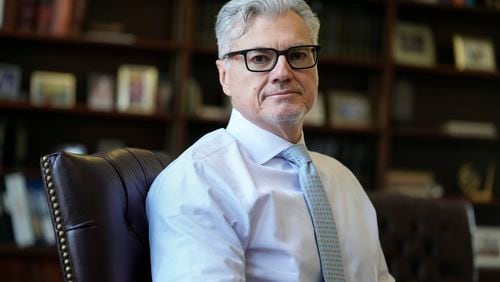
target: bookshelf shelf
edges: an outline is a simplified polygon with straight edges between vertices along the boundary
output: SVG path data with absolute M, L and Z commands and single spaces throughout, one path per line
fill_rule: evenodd
M 453 142 L 462 142 L 474 144 L 480 143 L 489 144 L 494 144 L 500 141 L 500 138 L 487 138 L 475 137 L 457 136 L 453 136 L 444 132 L 438 127 L 424 128 L 425 127 L 416 128 L 400 127 L 396 127 L 393 131 L 392 135 L 396 138 L 421 139 L 437 140 Z
M 321 133 L 327 135 L 342 135 L 359 136 L 363 136 L 374 137 L 380 135 L 380 130 L 374 127 L 349 127 L 327 126 L 329 125 L 322 126 L 318 126 L 306 125 L 304 130 L 307 132 L 316 133 Z
M 84 105 L 79 104 L 72 108 L 66 109 L 32 105 L 28 102 L 20 102 L 0 101 L 0 109 L 7 111 L 12 111 L 38 114 L 42 116 L 46 114 L 53 114 L 66 116 L 83 117 L 102 118 L 116 120 L 130 120 L 135 121 L 156 122 L 161 123 L 174 120 L 180 116 L 172 113 L 164 114 L 155 114 L 151 115 L 128 113 L 122 113 L 114 111 L 107 112 L 105 111 L 96 111 L 90 109 Z
M 446 14 L 451 14 L 465 16 L 469 17 L 490 16 L 500 16 L 500 11 L 492 8 L 478 7 L 469 7 L 465 6 L 461 7 L 454 6 L 450 4 L 430 4 L 408 1 L 398 1 L 398 9 L 405 11 L 410 11 L 427 14 L 433 13 Z
M 173 43 L 167 40 L 141 37 L 135 37 L 127 42 L 113 41 L 113 39 L 97 39 L 87 38 L 84 36 L 66 36 L 62 37 L 60 36 L 46 35 L 29 32 L 6 31 L 0 29 L 0 39 L 13 41 L 52 44 L 64 44 L 69 46 L 90 47 L 88 46 L 118 48 L 124 48 L 134 50 L 154 51 L 165 52 L 173 52 L 181 50 L 181 45 L 177 43 Z
M 0 244 L 0 257 L 4 257 L 9 256 L 9 257 L 30 258 L 45 258 L 57 260 L 58 259 L 57 255 L 57 251 L 55 247 L 47 246 L 38 246 L 32 247 L 20 248 L 15 245 L 7 244 Z
M 479 71 L 466 70 L 462 71 L 455 68 L 454 66 L 441 64 L 434 67 L 422 67 L 406 65 L 398 64 L 396 67 L 396 71 L 399 73 L 411 73 L 423 75 L 434 76 L 440 76 L 456 78 L 482 79 L 496 81 L 500 81 L 500 73 L 497 72 Z

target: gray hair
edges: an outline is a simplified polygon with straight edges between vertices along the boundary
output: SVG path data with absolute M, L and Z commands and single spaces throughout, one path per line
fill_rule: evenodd
M 315 14 L 304 0 L 231 0 L 222 7 L 218 14 L 215 27 L 218 49 L 218 55 L 221 60 L 222 56 L 230 51 L 234 41 L 245 34 L 249 26 L 249 22 L 253 16 L 263 16 L 270 17 L 284 14 L 289 11 L 293 11 L 303 18 L 309 30 L 312 43 L 317 45 L 320 25 L 319 20 Z M 242 28 L 234 28 L 240 24 Z

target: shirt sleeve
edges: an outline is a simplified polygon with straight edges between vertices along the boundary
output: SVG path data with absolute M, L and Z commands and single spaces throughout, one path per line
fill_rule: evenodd
M 245 261 L 244 248 L 241 237 L 236 231 L 239 220 L 234 217 L 239 213 L 234 210 L 236 198 L 230 193 L 218 191 L 212 187 L 203 176 L 192 167 L 177 165 L 162 172 L 153 184 L 147 198 L 147 212 L 149 223 L 149 232 L 153 281 L 245 281 Z
M 380 282 L 395 282 L 395 280 L 389 272 L 388 269 L 384 255 L 382 250 L 380 246 L 379 248 L 378 265 L 378 277 L 377 281 Z

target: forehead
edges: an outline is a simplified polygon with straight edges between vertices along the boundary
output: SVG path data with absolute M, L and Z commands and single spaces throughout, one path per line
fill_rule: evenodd
M 303 44 L 312 44 L 310 32 L 304 20 L 296 13 L 292 11 L 286 13 L 281 15 L 269 17 L 270 16 L 254 16 L 249 23 L 247 31 L 244 35 L 234 41 L 233 48 L 234 50 L 243 49 L 263 47 L 267 47 L 279 49 L 284 49 L 294 45 Z

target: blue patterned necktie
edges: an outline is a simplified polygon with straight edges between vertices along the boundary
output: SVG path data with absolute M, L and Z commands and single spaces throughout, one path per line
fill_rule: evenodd
M 300 185 L 305 197 L 313 224 L 319 253 L 321 262 L 322 274 L 325 281 L 344 281 L 344 274 L 340 247 L 333 214 L 324 188 L 305 146 L 300 144 L 288 148 L 278 155 L 283 158 L 293 165 L 299 168 L 299 179 Z

